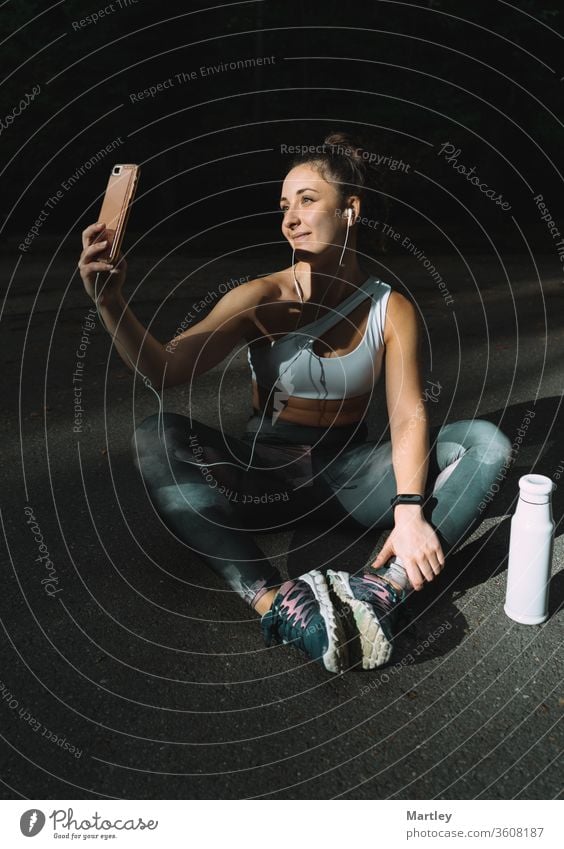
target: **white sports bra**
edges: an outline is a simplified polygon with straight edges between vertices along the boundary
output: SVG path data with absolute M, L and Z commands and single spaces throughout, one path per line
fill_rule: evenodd
M 363 395 L 372 391 L 380 375 L 384 349 L 384 330 L 387 304 L 391 289 L 389 285 L 371 275 L 361 286 L 340 304 L 316 320 L 271 342 L 270 346 L 263 343 L 258 346 L 251 343 L 248 348 L 248 359 L 253 379 L 269 392 L 274 385 L 290 396 L 314 399 L 341 399 Z M 372 299 L 366 328 L 363 338 L 357 347 L 343 356 L 321 357 L 314 353 L 313 344 L 331 326 L 335 324 L 355 308 L 367 295 Z

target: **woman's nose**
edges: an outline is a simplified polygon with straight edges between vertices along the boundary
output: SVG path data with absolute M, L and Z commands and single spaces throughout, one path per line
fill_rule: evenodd
M 299 224 L 300 219 L 297 210 L 292 210 L 288 209 L 284 216 L 284 226 L 290 230 L 293 226 Z

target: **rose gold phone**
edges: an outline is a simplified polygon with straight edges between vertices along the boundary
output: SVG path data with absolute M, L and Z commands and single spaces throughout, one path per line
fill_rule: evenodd
M 106 228 L 96 237 L 95 241 L 108 240 L 107 250 L 97 257 L 97 260 L 113 263 L 117 260 L 121 247 L 129 214 L 139 178 L 139 166 L 134 164 L 118 164 L 113 166 L 107 186 L 98 221 L 106 223 Z

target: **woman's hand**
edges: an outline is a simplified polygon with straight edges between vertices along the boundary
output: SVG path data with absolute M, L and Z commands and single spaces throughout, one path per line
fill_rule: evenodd
M 382 549 L 370 568 L 377 569 L 384 565 L 394 554 L 399 557 L 415 590 L 422 590 L 426 581 L 432 581 L 440 572 L 444 566 L 444 556 L 441 545 L 433 527 L 420 515 L 409 515 L 397 520 Z
M 105 229 L 105 223 L 96 223 L 86 228 L 82 234 L 83 250 L 79 259 L 78 266 L 85 290 L 93 301 L 97 293 L 100 303 L 118 296 L 125 280 L 127 269 L 127 264 L 121 252 L 114 265 L 95 258 L 104 251 L 107 245 L 106 241 L 95 242 L 96 237 Z M 98 289 L 95 293 L 96 274 L 100 274 Z M 103 297 L 99 298 L 103 291 Z

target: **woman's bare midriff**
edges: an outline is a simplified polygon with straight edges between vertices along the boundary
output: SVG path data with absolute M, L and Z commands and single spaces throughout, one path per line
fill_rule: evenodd
M 312 399 L 293 396 L 284 399 L 284 407 L 277 415 L 277 420 L 313 427 L 337 427 L 353 424 L 361 421 L 366 416 L 371 395 L 367 394 L 343 399 Z M 266 410 L 266 415 L 273 416 L 273 392 L 267 405 L 269 390 L 261 387 L 253 379 L 252 384 L 252 402 L 254 411 L 260 415 Z
M 336 427 L 350 425 L 362 421 L 366 416 L 371 395 L 367 393 L 362 395 L 343 399 L 314 399 L 291 396 L 284 400 L 284 406 L 277 416 L 277 420 L 315 427 Z M 361 342 L 366 330 L 371 300 L 366 297 L 360 304 L 314 343 L 313 352 L 321 358 L 345 356 L 355 350 Z M 267 346 L 270 342 L 263 342 L 264 337 L 277 341 L 283 338 L 286 333 L 294 332 L 314 320 L 317 307 L 306 313 L 304 308 L 303 319 L 299 325 L 300 303 L 289 303 L 290 295 L 280 299 L 280 309 L 275 309 L 278 305 L 275 300 L 256 308 L 256 330 L 262 334 L 248 340 L 250 344 Z M 270 390 L 260 386 L 252 380 L 252 402 L 255 413 L 262 414 L 267 404 L 266 415 L 273 415 L 273 392 L 267 405 Z M 319 318 L 328 311 L 320 309 Z M 278 281 L 279 288 L 283 291 L 282 284 Z M 270 278 L 276 282 L 276 274 Z

